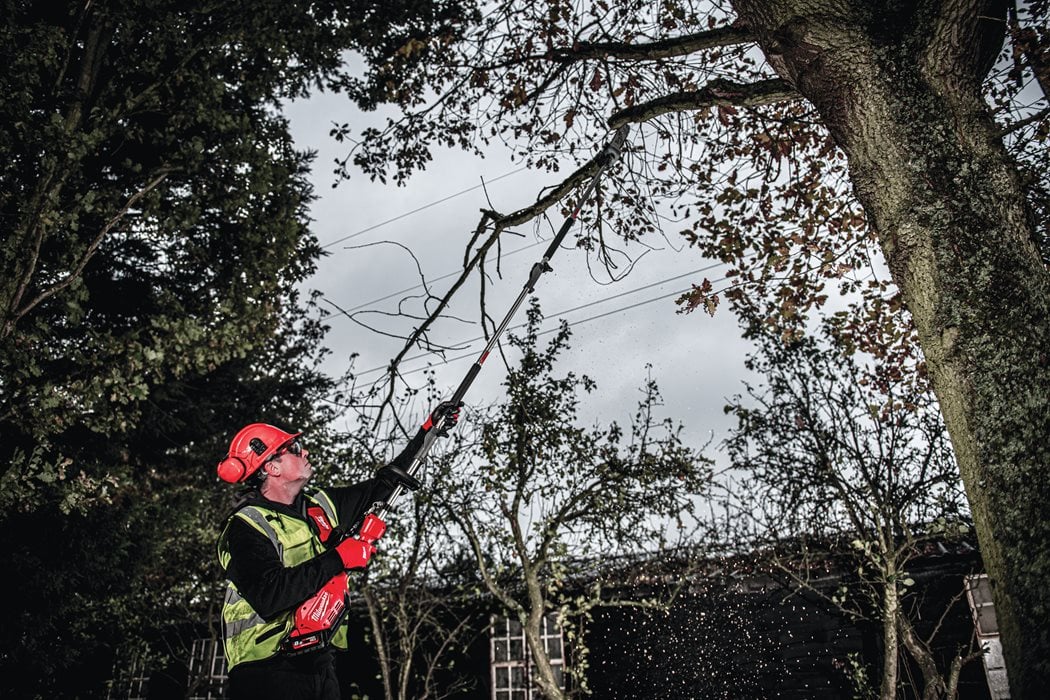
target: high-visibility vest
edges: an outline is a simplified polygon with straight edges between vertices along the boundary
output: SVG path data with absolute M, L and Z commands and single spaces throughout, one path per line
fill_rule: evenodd
M 279 654 L 281 643 L 294 626 L 294 609 L 283 613 L 271 621 L 265 621 L 240 594 L 232 582 L 227 581 L 222 617 L 225 654 L 228 670 L 242 663 L 262 660 Z M 302 563 L 325 551 L 321 540 L 305 520 L 276 511 L 261 504 L 251 504 L 241 508 L 230 518 L 240 518 L 266 536 L 273 544 L 285 567 L 290 567 Z M 323 490 L 306 496 L 308 511 L 314 511 L 313 519 L 317 519 L 315 508 L 319 507 L 328 521 L 329 529 L 321 529 L 325 533 L 338 526 L 338 517 L 332 501 Z M 225 571 L 231 559 L 224 530 L 217 543 L 219 565 Z M 339 649 L 346 649 L 348 645 L 347 622 L 344 620 L 330 642 Z

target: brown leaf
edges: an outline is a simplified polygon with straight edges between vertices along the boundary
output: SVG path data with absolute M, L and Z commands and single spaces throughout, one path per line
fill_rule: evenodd
M 590 84 L 590 89 L 594 92 L 600 91 L 604 83 L 603 78 L 599 69 L 595 68 Z

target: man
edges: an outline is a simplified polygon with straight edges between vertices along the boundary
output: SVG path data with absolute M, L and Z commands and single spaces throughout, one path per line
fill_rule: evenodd
M 228 455 L 218 464 L 218 475 L 226 482 L 247 484 L 252 489 L 226 521 L 217 543 L 219 562 L 228 580 L 222 615 L 230 699 L 338 700 L 341 694 L 335 673 L 334 650 L 348 648 L 346 619 L 304 650 L 297 646 L 296 611 L 301 606 L 308 607 L 319 599 L 335 598 L 343 604 L 347 590 L 346 571 L 365 568 L 375 550 L 374 542 L 382 536 L 386 525 L 373 513 L 361 520 L 373 503 L 385 501 L 398 485 L 411 489 L 420 486 L 405 470 L 421 446 L 426 432 L 439 424 L 442 436 L 456 423 L 461 403 L 442 402 L 402 453 L 372 478 L 356 485 L 305 492 L 304 488 L 314 472 L 306 451 L 297 440 L 302 433 L 288 433 L 269 424 L 255 423 L 242 428 L 232 440 Z

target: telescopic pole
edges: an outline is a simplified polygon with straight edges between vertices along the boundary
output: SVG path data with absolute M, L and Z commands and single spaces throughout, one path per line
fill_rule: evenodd
M 619 159 L 629 128 L 627 124 L 618 129 L 599 155 L 600 166 L 577 201 L 576 207 L 562 225 L 539 261 L 532 266 L 528 279 L 507 313 L 455 391 L 449 402 L 456 404 L 460 402 L 480 372 L 484 363 L 528 295 L 533 292 L 540 277 L 551 270 L 549 262 L 561 245 L 568 232 L 576 220 L 583 205 L 594 191 L 603 172 Z M 419 471 L 435 440 L 445 426 L 446 416 L 441 416 L 438 422 L 425 434 L 423 442 L 406 471 L 412 478 Z M 402 485 L 398 485 L 387 500 L 373 510 L 381 519 L 398 500 L 406 488 Z
M 331 579 L 319 592 L 296 608 L 293 628 L 282 642 L 282 648 L 291 654 L 299 654 L 328 644 L 346 614 L 347 574 L 343 571 Z M 538 280 L 546 272 L 551 270 L 549 262 L 558 249 L 578 215 L 583 203 L 590 197 L 596 186 L 600 175 L 618 159 L 626 139 L 628 126 L 620 127 L 599 155 L 599 167 L 579 200 L 575 209 L 562 226 L 540 260 L 533 265 L 528 279 L 521 292 L 477 359 L 453 394 L 452 402 L 459 403 L 479 373 L 483 364 L 527 295 L 533 291 Z M 399 483 L 384 502 L 377 502 L 349 531 L 369 544 L 375 541 L 375 533 L 371 531 L 376 519 L 382 520 L 403 494 L 406 486 Z M 442 414 L 435 423 L 424 435 L 424 439 L 406 471 L 411 479 L 418 472 L 438 435 L 447 427 L 448 417 Z M 346 536 L 343 531 L 332 542 L 339 542 Z

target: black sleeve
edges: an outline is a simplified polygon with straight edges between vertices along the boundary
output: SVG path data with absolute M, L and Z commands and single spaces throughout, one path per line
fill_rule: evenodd
M 374 478 L 351 486 L 325 488 L 324 491 L 330 495 L 337 509 L 341 525 L 351 529 L 357 526 L 365 513 L 375 502 L 384 502 L 390 497 L 397 483 L 381 478 Z M 406 469 L 421 446 L 425 435 L 425 430 L 419 430 L 406 446 L 390 463 Z M 382 475 L 382 468 L 377 474 Z
M 356 528 L 363 516 L 374 503 L 386 501 L 393 491 L 394 486 L 384 480 L 376 478 L 349 486 L 324 488 L 324 492 L 332 498 L 339 516 L 340 525 L 348 528 L 348 534 L 356 534 Z
M 238 517 L 233 517 L 224 533 L 231 557 L 226 573 L 227 577 L 257 613 L 267 620 L 271 620 L 281 613 L 294 608 L 317 593 L 325 583 L 342 570 L 342 562 L 336 550 L 329 550 L 296 566 L 285 567 L 270 539 Z
M 417 432 L 415 436 L 410 440 L 400 454 L 393 459 L 390 463 L 400 467 L 403 469 L 407 469 L 411 460 L 421 447 L 427 431 L 421 428 Z

